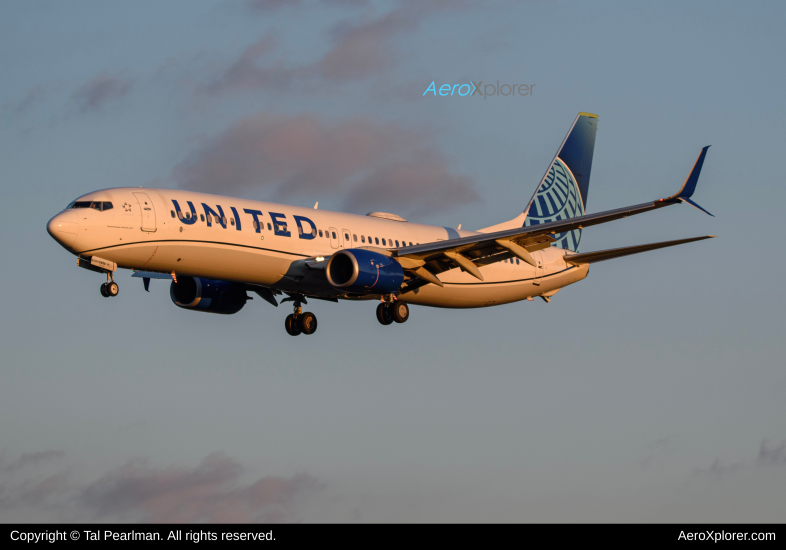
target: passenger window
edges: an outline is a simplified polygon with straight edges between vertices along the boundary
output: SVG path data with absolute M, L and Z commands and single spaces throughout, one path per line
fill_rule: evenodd
M 323 231 L 321 230 L 318 231 L 319 237 L 323 237 Z
M 396 247 L 399 247 L 399 241 L 397 240 L 395 241 Z
M 349 239 L 349 235 L 345 233 L 344 236 L 345 242 L 347 242 L 351 239 Z
M 113 208 L 113 206 L 111 202 L 106 202 L 106 201 L 102 203 L 102 210 L 105 211 L 109 210 Z
M 255 230 L 258 230 L 259 228 L 259 224 L 257 220 L 254 220 L 252 225 Z
M 386 242 L 384 238 L 382 238 L 382 245 L 385 246 L 386 246 Z
M 517 265 L 521 264 L 520 263 L 518 258 L 516 258 L 516 261 L 515 259 Z
M 335 232 L 331 232 L 333 240 L 334 239 L 338 238 L 337 237 Z
M 364 243 L 366 242 L 366 240 L 365 236 L 361 235 L 361 242 Z
M 299 235 L 303 236 L 303 231 L 302 226 L 298 226 L 298 231 Z
M 170 211 L 171 213 L 171 217 L 174 218 L 175 218 L 175 214 L 174 210 Z
M 222 225 L 225 226 L 226 226 L 227 220 L 226 216 L 222 217 Z
M 413 244 L 410 240 L 409 245 L 409 246 L 413 246 Z
M 353 238 L 354 242 L 357 242 L 358 238 L 357 240 L 357 235 L 355 234 L 353 234 Z
M 203 223 L 205 221 L 205 217 L 204 215 L 200 215 L 200 219 Z
M 178 218 L 182 220 L 184 217 L 181 211 L 178 211 Z
M 190 212 L 186 212 L 185 217 L 186 219 L 190 219 L 191 217 L 191 216 Z
M 272 226 L 271 223 L 268 223 L 267 226 L 269 231 L 272 230 Z
M 375 242 L 378 246 L 379 244 L 379 238 L 375 238 Z
M 230 223 L 233 227 L 235 225 L 234 218 L 230 219 Z

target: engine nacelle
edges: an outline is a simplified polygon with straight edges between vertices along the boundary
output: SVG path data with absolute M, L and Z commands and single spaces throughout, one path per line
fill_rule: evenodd
M 398 291 L 403 281 L 404 273 L 402 266 L 394 259 L 379 253 L 363 249 L 348 249 L 339 251 L 332 255 L 326 266 L 326 276 L 332 286 L 350 292 L 368 294 L 383 294 Z
M 247 299 L 246 291 L 241 285 L 225 281 L 183 276 L 178 278 L 178 283 L 172 282 L 170 288 L 170 296 L 175 305 L 181 308 L 221 314 L 234 314 L 241 310 L 245 304 Z

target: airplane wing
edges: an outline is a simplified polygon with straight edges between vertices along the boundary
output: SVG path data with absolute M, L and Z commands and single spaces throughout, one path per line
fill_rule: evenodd
M 618 209 L 535 225 L 412 246 L 398 249 L 393 254 L 405 270 L 424 281 L 443 286 L 436 274 L 458 267 L 482 281 L 483 277 L 477 268 L 515 256 L 535 267 L 535 262 L 530 253 L 550 246 L 554 235 L 608 222 L 646 212 L 682 202 L 688 203 L 711 215 L 705 210 L 690 200 L 695 188 L 708 147 L 703 148 L 685 182 L 679 192 L 667 198 Z
M 678 245 L 717 237 L 714 235 L 705 236 L 662 242 L 612 249 L 569 255 L 565 256 L 565 260 L 570 263 L 577 265 L 589 263 L 595 263 L 639 253 Z

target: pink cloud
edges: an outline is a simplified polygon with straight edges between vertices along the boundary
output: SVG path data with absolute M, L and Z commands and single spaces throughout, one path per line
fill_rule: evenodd
M 469 177 L 452 173 L 445 155 L 433 144 L 433 136 L 425 132 L 403 128 L 393 123 L 379 124 L 366 118 L 329 122 L 310 114 L 286 116 L 262 113 L 242 119 L 189 156 L 174 169 L 173 176 L 181 187 L 212 193 L 262 196 L 270 200 L 315 199 L 326 195 L 341 196 L 346 207 L 353 211 L 398 209 L 408 214 L 447 209 L 480 200 Z

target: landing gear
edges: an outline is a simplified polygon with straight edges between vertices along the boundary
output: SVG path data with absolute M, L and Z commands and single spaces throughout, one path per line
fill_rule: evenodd
M 114 297 L 118 295 L 119 291 L 119 286 L 114 282 L 110 273 L 107 273 L 107 282 L 101 285 L 100 290 L 102 296 L 107 297 Z
M 409 309 L 407 304 L 403 302 L 394 299 L 392 295 L 384 296 L 382 303 L 379 304 L 376 310 L 376 315 L 379 322 L 383 325 L 389 325 L 394 322 L 403 323 L 407 321 L 409 317 Z
M 288 334 L 292 336 L 296 336 L 301 334 L 302 330 L 298 321 L 294 314 L 291 314 L 286 317 L 285 322 L 285 328 Z
M 293 313 L 287 316 L 285 320 L 285 329 L 289 335 L 296 336 L 302 333 L 308 335 L 313 334 L 317 328 L 317 317 L 311 312 L 302 313 L 301 303 L 307 303 L 304 296 L 290 295 L 290 298 L 281 301 L 290 301 L 294 302 L 294 309 Z
M 389 306 L 391 308 L 394 321 L 398 323 L 403 323 L 407 321 L 409 316 L 409 309 L 407 304 L 401 301 L 397 301 Z
M 299 324 L 301 329 L 304 334 L 308 335 L 312 334 L 316 331 L 317 327 L 317 319 L 315 315 L 310 312 L 306 312 L 299 317 Z
M 376 313 L 377 318 L 379 322 L 383 325 L 390 325 L 394 320 L 392 309 L 389 304 L 385 303 L 380 303 L 377 308 Z

